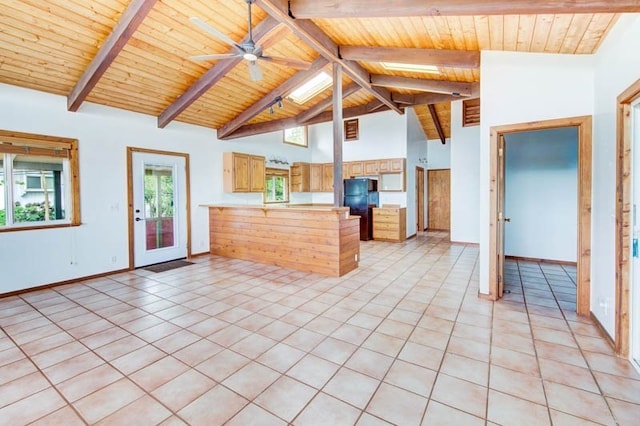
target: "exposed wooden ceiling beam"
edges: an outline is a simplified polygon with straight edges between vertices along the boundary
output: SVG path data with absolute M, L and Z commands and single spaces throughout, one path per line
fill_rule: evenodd
M 293 117 L 254 124 L 246 125 L 242 126 L 230 135 L 223 139 L 231 139 L 276 131 L 303 125 L 332 106 L 333 98 L 329 97 L 310 108 Z M 343 99 L 362 89 L 357 83 L 352 83 L 342 89 L 343 93 Z
M 471 96 L 472 92 L 472 83 L 455 82 L 439 80 L 432 80 L 393 76 L 387 75 L 371 75 L 371 84 L 375 86 L 393 87 L 411 90 L 416 90 L 435 93 L 454 94 L 458 94 L 462 96 Z
M 370 83 L 370 74 L 356 62 L 342 59 L 339 54 L 338 45 L 314 23 L 308 20 L 293 19 L 289 13 L 289 2 L 286 0 L 256 0 L 256 4 L 266 12 L 277 20 L 290 28 L 294 33 L 325 58 L 333 62 L 341 64 L 345 73 L 361 86 L 372 94 L 386 106 L 400 114 L 404 111 L 395 103 L 391 100 L 391 94 L 387 89 L 379 87 L 373 87 Z
M 206 92 L 244 59 L 241 57 L 232 59 L 220 60 L 204 74 L 181 95 L 158 116 L 158 127 L 163 128 L 167 125 L 186 109 L 201 96 Z M 268 17 L 264 19 L 254 28 L 253 33 L 255 43 L 259 44 L 272 36 L 276 28 L 284 28 L 274 18 Z M 239 44 L 247 42 L 249 38 L 248 34 Z M 236 48 L 231 48 L 228 53 L 237 53 Z
M 278 87 L 238 115 L 238 116 L 220 128 L 217 133 L 219 139 L 223 139 L 230 135 L 248 121 L 259 114 L 267 108 L 275 103 L 278 97 L 283 98 L 298 87 L 300 85 L 319 72 L 329 62 L 323 57 L 319 57 L 312 63 L 311 67 L 307 70 L 300 71 L 295 74 Z
M 156 4 L 157 0 L 132 0 L 127 7 L 114 27 L 112 31 L 106 39 L 70 93 L 67 98 L 67 106 L 69 111 L 76 112 L 92 90 L 126 44 L 138 27 L 143 21 L 149 12 Z
M 423 93 L 425 94 L 414 95 L 413 100 L 413 106 L 435 104 L 445 102 L 450 102 L 467 98 L 468 97 L 451 96 L 453 95 L 430 93 Z
M 560 1 L 538 0 L 486 0 L 482 1 L 472 0 L 432 0 L 428 1 L 420 0 L 396 0 L 391 3 L 387 0 L 291 0 L 290 5 L 290 15 L 297 19 L 334 18 L 405 17 L 410 16 L 450 16 L 495 15 L 547 14 L 619 13 L 640 12 L 640 2 L 636 0 L 570 0 Z
M 284 129 L 304 125 L 310 125 L 333 121 L 332 111 L 324 111 L 315 115 L 314 117 L 304 121 L 300 119 L 303 113 L 295 117 L 281 119 L 260 123 L 244 125 L 223 140 L 227 140 L 284 130 Z M 350 118 L 362 115 L 366 115 L 381 110 L 388 110 L 388 108 L 377 99 L 364 105 L 343 109 L 343 118 Z M 346 94 L 343 93 L 343 99 Z
M 403 48 L 385 47 L 355 46 L 339 46 L 340 55 L 343 59 L 359 61 L 374 62 L 387 62 L 420 65 L 430 65 L 446 67 L 465 68 L 478 68 L 480 65 L 480 51 L 433 49 Z
M 446 138 L 439 118 L 434 104 L 428 104 L 428 109 L 430 113 L 431 117 L 433 121 L 439 137 L 443 145 L 446 144 Z
M 315 105 L 309 109 L 299 114 L 296 118 L 296 122 L 301 123 L 305 123 L 324 111 L 328 108 L 332 106 L 333 100 L 331 96 Z M 353 82 L 342 89 L 342 97 L 346 98 L 352 94 L 360 90 L 361 88 L 357 83 Z

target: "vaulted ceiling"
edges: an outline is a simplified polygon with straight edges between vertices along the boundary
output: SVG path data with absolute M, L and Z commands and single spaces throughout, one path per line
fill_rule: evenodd
M 252 9 L 254 38 L 268 56 L 289 58 L 309 63 L 308 71 L 269 61 L 258 61 L 264 77 L 259 82 L 249 78 L 248 61 L 241 58 L 201 61 L 190 59 L 195 55 L 235 52 L 233 47 L 190 22 L 190 17 L 198 17 L 235 42 L 242 43 L 248 32 L 246 0 L 3 0 L 0 12 L 0 82 L 67 96 L 70 111 L 81 109 L 84 100 L 156 116 L 160 127 L 168 126 L 174 120 L 214 128 L 221 138 L 233 138 L 304 124 L 331 120 L 331 87 L 301 105 L 287 99 L 290 92 L 324 68 L 330 75 L 333 62 L 343 65 L 343 104 L 345 117 L 389 109 L 402 113 L 406 107 L 414 107 L 429 138 L 440 138 L 434 118 L 440 122 L 443 136 L 450 137 L 450 100 L 478 95 L 480 50 L 589 54 L 595 52 L 620 13 L 640 11 L 638 0 L 600 1 L 585 0 L 557 1 L 492 0 L 488 1 L 360 0 L 255 0 Z M 381 65 L 381 61 L 438 66 L 438 74 L 388 70 Z M 284 108 L 276 107 L 280 98 Z

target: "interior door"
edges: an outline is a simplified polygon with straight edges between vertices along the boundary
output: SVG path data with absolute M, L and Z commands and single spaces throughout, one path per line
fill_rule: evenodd
M 427 182 L 427 190 L 428 206 L 427 215 L 428 229 L 433 230 L 450 230 L 450 169 L 444 169 L 442 170 L 428 170 Z
M 497 225 L 497 261 L 498 283 L 498 297 L 501 298 L 504 292 L 504 274 L 505 254 L 504 250 L 505 244 L 505 219 L 504 215 L 505 197 L 505 161 L 506 155 L 505 148 L 506 148 L 504 136 L 500 135 L 498 143 L 498 167 L 496 179 L 498 212 Z
M 638 371 L 640 371 L 640 244 L 639 240 L 640 236 L 640 132 L 640 102 L 636 102 L 633 107 L 632 116 L 632 187 L 633 198 L 632 217 L 633 230 L 632 234 L 631 273 L 631 311 L 630 326 L 631 334 L 630 345 L 632 362 Z
M 187 257 L 187 215 L 186 192 L 186 175 L 185 158 L 180 156 L 164 155 L 139 152 L 132 152 L 132 172 L 133 209 L 134 249 L 134 266 L 139 267 Z
M 424 222 L 424 215 L 425 211 L 424 206 L 424 169 L 421 167 L 416 167 L 416 194 L 417 216 L 417 228 L 418 232 L 422 232 L 425 228 Z

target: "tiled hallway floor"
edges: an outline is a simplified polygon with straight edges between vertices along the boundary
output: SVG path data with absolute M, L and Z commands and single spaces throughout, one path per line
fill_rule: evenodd
M 0 299 L 0 423 L 5 424 L 171 424 L 233 425 L 324 424 L 472 425 L 493 424 L 518 425 L 637 424 L 640 414 L 640 378 L 628 362 L 617 358 L 590 320 L 577 317 L 569 295 L 572 271 L 554 266 L 510 263 L 510 294 L 498 304 L 477 298 L 477 247 L 448 244 L 445 234 L 431 233 L 401 244 L 372 242 L 362 243 L 361 267 L 340 280 L 218 257 L 198 257 L 195 265 L 161 273 L 136 271 Z

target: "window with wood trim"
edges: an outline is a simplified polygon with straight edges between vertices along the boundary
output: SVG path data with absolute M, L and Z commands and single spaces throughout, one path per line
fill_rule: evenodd
M 344 120 L 344 135 L 345 141 L 353 141 L 359 139 L 359 120 L 357 119 Z
M 265 184 L 264 203 L 285 203 L 289 201 L 289 170 L 285 169 L 267 168 L 265 172 Z
M 58 226 L 80 225 L 77 140 L 6 131 L 0 131 L 0 232 Z
M 478 126 L 480 123 L 480 99 L 476 97 L 476 99 L 463 100 L 463 118 L 462 123 L 463 127 L 474 126 Z

